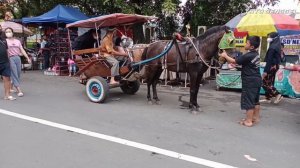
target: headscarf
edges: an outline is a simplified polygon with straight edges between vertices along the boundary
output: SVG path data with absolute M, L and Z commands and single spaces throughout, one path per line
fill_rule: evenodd
M 271 43 L 270 44 L 269 48 L 271 48 L 278 52 L 279 53 L 281 53 L 281 43 L 279 34 L 275 32 L 273 32 L 269 34 L 269 37 L 273 39 Z

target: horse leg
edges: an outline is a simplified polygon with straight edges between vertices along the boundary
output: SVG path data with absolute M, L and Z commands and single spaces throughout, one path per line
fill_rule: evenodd
M 152 68 L 150 66 L 146 66 L 145 69 L 144 77 L 146 78 L 147 84 L 147 98 L 148 104 L 152 104 L 151 91 L 151 86 L 153 83 L 153 77 L 152 72 L 151 74 Z
M 157 95 L 157 91 L 156 87 L 158 82 L 159 81 L 155 80 L 152 86 L 153 94 L 154 104 L 160 105 L 160 101 Z
M 193 98 L 194 102 L 194 104 L 197 110 L 196 111 L 202 112 L 202 110 L 198 104 L 197 101 L 198 94 L 201 80 L 202 80 L 203 74 L 204 73 L 198 72 L 196 83 L 195 86 L 196 84 L 195 89 L 195 95 L 194 95 L 195 97 Z
M 190 64 L 188 70 L 190 77 L 190 97 L 189 108 L 190 108 L 192 113 L 195 114 L 196 114 L 200 111 L 199 106 L 197 103 L 197 97 L 199 89 L 200 82 L 202 77 L 201 69 L 202 65 L 199 63 L 193 63 L 195 64 Z
M 196 106 L 197 110 L 198 111 L 202 112 L 202 110 L 198 104 L 197 101 L 198 94 L 201 81 L 203 77 L 204 72 L 206 72 L 208 68 L 208 67 L 201 65 L 196 67 L 200 67 L 202 68 L 198 69 L 198 73 L 196 83 L 196 88 L 195 86 L 196 92 L 194 96 L 196 96 L 192 99 L 195 101 L 194 104 Z
M 148 104 L 152 104 L 151 93 L 150 94 L 151 90 L 150 92 L 151 84 L 148 80 L 147 83 L 147 96 Z
M 155 101 L 154 103 L 158 105 L 159 105 L 161 104 L 159 99 L 157 95 L 157 86 L 159 79 L 160 76 L 162 72 L 163 71 L 161 67 L 158 67 L 158 69 L 156 69 L 156 73 L 153 80 L 152 86 L 153 94 L 153 98 Z
M 192 71 L 189 73 L 190 77 L 190 99 L 189 108 L 190 108 L 192 113 L 196 113 L 198 112 L 197 109 L 198 111 L 197 104 L 197 81 L 198 73 L 194 71 L 194 72 Z

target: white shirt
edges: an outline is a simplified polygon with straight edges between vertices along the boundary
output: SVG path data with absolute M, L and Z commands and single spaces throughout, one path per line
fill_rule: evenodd
M 45 46 L 47 43 L 47 41 L 43 40 L 41 43 L 41 49 L 44 48 L 45 48 Z

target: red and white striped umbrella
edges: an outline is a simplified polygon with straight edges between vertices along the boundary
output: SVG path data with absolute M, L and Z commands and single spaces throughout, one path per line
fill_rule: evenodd
M 23 34 L 28 36 L 33 34 L 29 29 L 20 24 L 14 22 L 8 21 L 2 21 L 4 22 L 0 22 L 0 24 L 2 28 L 2 30 L 5 30 L 7 28 L 12 28 L 15 34 Z

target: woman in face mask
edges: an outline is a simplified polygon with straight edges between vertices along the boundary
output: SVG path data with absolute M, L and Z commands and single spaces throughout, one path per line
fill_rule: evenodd
M 11 73 L 9 60 L 7 52 L 7 44 L 4 38 L 3 39 L 1 35 L 0 38 L 0 75 L 3 80 L 5 94 L 4 99 L 7 100 L 13 100 L 17 99 L 12 96 L 11 95 L 9 91 L 10 89 L 10 79 Z M 2 28 L 0 24 L 0 34 L 2 34 Z
M 275 32 L 273 32 L 268 35 L 268 39 L 267 40 L 270 44 L 264 61 L 266 64 L 262 77 L 263 79 L 263 86 L 262 86 L 265 91 L 265 99 L 260 101 L 262 102 L 266 102 L 270 103 L 272 98 L 275 98 L 274 103 L 277 104 L 281 101 L 283 97 L 277 90 L 274 86 L 275 78 L 277 70 L 278 72 L 280 61 L 281 63 L 281 44 L 279 34 Z
M 13 33 L 13 29 L 11 28 L 6 28 L 5 30 L 5 34 L 7 38 L 6 41 L 7 41 L 8 49 L 8 54 L 10 62 L 12 86 L 10 91 L 12 92 L 16 92 L 13 90 L 13 86 L 16 88 L 18 93 L 16 94 L 20 97 L 22 97 L 24 95 L 20 87 L 20 83 L 21 65 L 21 61 L 20 56 L 25 56 L 28 62 L 31 63 L 31 60 L 30 60 L 21 43 L 18 39 L 14 38 Z

